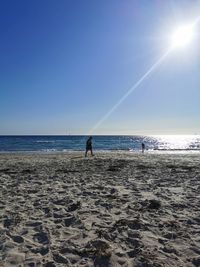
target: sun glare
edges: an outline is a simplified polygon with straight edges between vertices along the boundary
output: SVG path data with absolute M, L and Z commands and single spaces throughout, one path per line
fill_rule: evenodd
M 190 43 L 194 38 L 195 34 L 194 25 L 193 24 L 189 25 L 179 26 L 173 33 L 171 37 L 171 43 L 173 48 L 182 47 L 184 47 Z

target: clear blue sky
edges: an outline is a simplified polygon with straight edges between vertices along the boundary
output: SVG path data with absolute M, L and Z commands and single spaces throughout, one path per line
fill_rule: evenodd
M 0 6 L 0 134 L 87 134 L 90 130 L 119 100 L 137 81 L 165 52 L 169 46 L 168 34 L 177 23 L 190 21 L 200 15 L 200 0 L 170 0 L 166 1 L 160 0 L 53 0 L 1 0 Z M 200 133 L 199 119 L 200 115 L 200 66 L 199 37 L 194 43 L 183 50 L 173 51 L 155 71 L 95 130 L 95 134 L 176 134 Z

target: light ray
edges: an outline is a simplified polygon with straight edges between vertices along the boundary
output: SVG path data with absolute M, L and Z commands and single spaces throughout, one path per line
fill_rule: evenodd
M 127 91 L 113 107 L 101 118 L 89 132 L 88 135 L 90 135 L 106 120 L 119 106 L 132 92 L 136 90 L 145 79 L 159 66 L 168 55 L 171 52 L 172 48 L 170 48 L 167 52 L 158 59 L 141 78 Z
M 151 73 L 157 69 L 157 68 L 164 60 L 169 54 L 169 53 L 175 49 L 176 48 L 172 45 L 167 51 L 167 52 L 160 57 L 149 69 L 131 88 L 126 92 L 112 108 L 99 120 L 89 132 L 88 135 L 90 135 L 106 120 L 120 105 L 130 94 L 138 88 L 145 79 L 149 77 Z M 191 25 L 194 27 L 200 22 L 200 16 L 198 17 L 197 17 Z

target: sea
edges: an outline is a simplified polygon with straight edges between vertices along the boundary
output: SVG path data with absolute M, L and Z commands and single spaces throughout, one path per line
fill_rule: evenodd
M 200 135 L 155 135 L 151 136 L 139 135 L 122 135 L 118 136 L 104 135 L 100 135 L 96 136 L 93 136 L 93 151 L 123 151 L 136 152 L 141 151 L 141 144 L 144 143 L 145 145 L 145 151 L 154 153 L 159 151 L 170 152 L 200 152 Z M 35 136 L 4 136 L 0 135 L 0 153 L 9 152 L 36 152 L 47 153 L 56 152 L 79 151 L 84 151 L 86 142 L 88 136 L 62 135 L 57 136 L 53 135 L 43 136 Z

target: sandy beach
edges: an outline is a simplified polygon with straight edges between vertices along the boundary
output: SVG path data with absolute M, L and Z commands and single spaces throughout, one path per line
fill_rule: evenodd
M 122 152 L 118 153 L 96 153 L 95 157 L 84 158 L 84 153 L 78 152 L 58 154 L 0 154 L 0 266 L 27 266 L 34 267 L 44 266 L 48 267 L 59 266 L 133 267 L 186 266 L 200 266 L 200 154 L 147 154 Z

